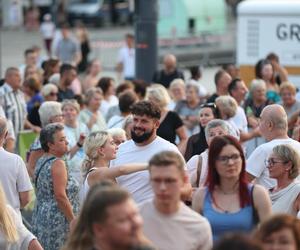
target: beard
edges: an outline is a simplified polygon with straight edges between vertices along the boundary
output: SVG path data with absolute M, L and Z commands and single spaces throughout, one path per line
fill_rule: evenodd
M 136 127 L 134 127 L 131 131 L 131 139 L 135 142 L 137 143 L 141 143 L 146 141 L 153 135 L 154 131 L 154 129 L 152 129 L 152 130 L 148 132 L 144 131 L 144 133 L 140 135 L 137 135 L 135 132 Z

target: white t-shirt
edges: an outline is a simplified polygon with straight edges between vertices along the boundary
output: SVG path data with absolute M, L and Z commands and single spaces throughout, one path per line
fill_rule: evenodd
M 239 130 L 243 132 L 248 132 L 248 124 L 244 109 L 242 107 L 238 106 L 237 111 L 235 116 L 231 118 L 236 125 Z
M 137 146 L 133 140 L 126 141 L 119 146 L 116 159 L 112 161 L 110 166 L 113 167 L 131 163 L 147 163 L 151 158 L 155 154 L 165 150 L 175 151 L 180 154 L 180 153 L 175 145 L 169 142 L 158 136 L 157 135 L 156 139 L 149 144 L 145 146 Z M 127 189 L 131 194 L 136 203 L 141 203 L 145 201 L 153 198 L 153 192 L 150 183 L 150 179 L 148 170 L 144 170 L 146 171 L 141 171 L 127 175 L 121 176 L 116 179 L 119 185 Z
M 290 145 L 298 152 L 300 152 L 300 143 L 290 138 L 286 138 L 288 139 L 275 139 L 261 145 L 254 150 L 250 156 L 247 161 L 246 167 L 246 171 L 252 175 L 256 177 L 256 182 L 259 184 L 264 186 L 265 188 L 270 189 L 276 186 L 276 180 L 269 177 L 269 171 L 264 162 L 269 157 L 272 152 L 273 148 L 278 145 L 286 144 Z
M 105 116 L 106 118 L 106 115 L 110 107 L 118 105 L 119 101 L 117 97 L 114 95 L 113 95 L 109 97 L 109 100 L 104 100 L 104 98 L 101 102 L 101 105 L 99 109 L 101 112 L 104 118 Z
M 123 71 L 124 77 L 132 78 L 135 77 L 135 49 L 133 48 L 128 48 L 127 46 L 125 47 L 124 47 L 119 50 L 118 59 L 118 63 L 122 63 L 123 65 Z
M 208 172 L 208 149 L 205 150 L 205 151 L 200 154 L 201 156 L 202 163 L 201 166 L 201 173 L 199 179 L 199 183 L 196 184 L 199 186 L 203 186 L 206 180 Z M 188 174 L 190 178 L 191 182 L 193 176 L 197 175 L 197 169 L 199 162 L 199 155 L 194 155 L 187 163 L 186 165 L 187 165 Z
M 154 245 L 157 249 L 162 250 L 207 250 L 212 248 L 212 234 L 210 225 L 208 220 L 186 206 L 182 202 L 179 211 L 171 215 L 165 215 L 156 210 L 152 200 L 140 205 L 140 213 L 144 221 L 144 231 L 145 235 Z
M 15 250 L 28 250 L 29 245 L 32 240 L 36 239 L 36 238 L 23 224 L 21 219 L 15 211 L 11 206 L 7 205 L 7 208 L 14 222 L 15 223 L 19 238 L 17 242 L 13 243 L 9 243 L 1 230 L 0 231 L 0 249 Z
M 40 25 L 40 30 L 44 39 L 52 39 L 54 36 L 55 30 L 55 26 L 53 22 L 42 22 L 41 27 Z
M 33 189 L 25 164 L 21 157 L 15 154 L 8 152 L 1 147 L 0 150 L 0 181 L 2 185 L 8 204 L 12 206 L 20 216 L 20 205 L 19 192 L 24 192 L 29 191 Z

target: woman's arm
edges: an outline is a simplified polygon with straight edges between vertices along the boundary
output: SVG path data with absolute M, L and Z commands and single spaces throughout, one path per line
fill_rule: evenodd
M 124 165 L 110 168 L 100 168 L 90 173 L 88 177 L 88 183 L 89 185 L 93 185 L 102 180 L 107 179 L 113 179 L 120 176 L 129 174 L 140 171 L 145 170 L 149 167 L 147 163 L 143 163 L 139 164 L 135 163 L 133 164 Z
M 182 126 L 176 129 L 176 133 L 179 138 L 179 142 L 177 146 L 179 150 L 182 154 L 183 155 L 184 155 L 186 146 L 187 145 L 187 141 L 188 139 L 186 131 L 185 126 Z
M 271 215 L 271 201 L 269 195 L 267 191 L 264 187 L 259 185 L 255 185 L 253 190 L 254 208 L 257 212 L 258 213 L 259 221 L 262 222 L 269 218 Z
M 41 148 L 40 150 L 32 151 L 30 153 L 29 158 L 27 164 L 27 170 L 29 174 L 30 177 L 33 178 L 35 169 L 35 166 L 38 159 L 43 155 L 44 152 Z
M 72 211 L 72 206 L 67 196 L 66 191 L 67 181 L 68 175 L 65 164 L 62 160 L 56 160 L 52 165 L 51 173 L 52 175 L 54 194 L 54 196 L 58 204 L 59 209 L 61 210 L 69 222 L 73 220 L 74 218 L 73 209 Z
M 202 213 L 203 208 L 203 204 L 205 195 L 205 190 L 207 189 L 203 188 L 199 188 L 195 190 L 192 198 L 192 209 L 195 211 L 199 213 Z
M 299 218 L 298 212 L 300 211 L 300 192 L 294 202 L 294 209 L 298 218 Z

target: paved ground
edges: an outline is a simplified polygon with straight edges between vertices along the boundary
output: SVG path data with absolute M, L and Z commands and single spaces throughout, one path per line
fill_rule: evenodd
M 102 61 L 104 68 L 102 75 L 117 77 L 113 70 L 116 60 L 118 50 L 125 34 L 133 31 L 131 27 L 121 27 L 119 28 L 115 28 L 89 29 L 90 39 L 93 47 L 91 55 L 91 58 L 98 58 Z M 6 68 L 10 66 L 20 66 L 23 62 L 23 53 L 25 49 L 34 45 L 38 45 L 42 46 L 43 42 L 39 32 L 29 32 L 22 29 L 18 30 L 0 30 L 0 73 L 2 77 Z M 208 61 L 211 64 L 215 64 L 214 60 L 211 56 L 212 53 L 217 53 L 221 58 L 225 51 L 232 50 L 232 43 L 226 43 L 218 42 L 208 47 L 202 46 L 180 47 L 181 48 L 167 47 L 161 48 L 159 52 L 163 54 L 167 52 L 173 52 L 178 54 L 179 60 L 179 64 L 183 69 L 186 65 L 186 58 L 193 54 L 198 56 L 194 56 L 190 62 L 200 65 L 202 63 L 207 64 Z M 204 68 L 203 77 L 201 81 L 207 88 L 210 92 L 214 91 L 213 77 L 217 67 Z M 234 39 L 234 37 L 227 36 L 223 38 L 228 41 Z M 187 78 L 190 76 L 188 70 L 184 70 Z M 226 61 L 228 57 L 224 57 L 222 60 Z

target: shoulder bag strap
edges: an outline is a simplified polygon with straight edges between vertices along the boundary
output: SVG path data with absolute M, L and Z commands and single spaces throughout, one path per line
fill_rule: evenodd
M 40 172 L 42 169 L 46 164 L 47 163 L 52 160 L 56 158 L 57 157 L 52 157 L 48 159 L 44 162 L 43 163 L 37 173 L 35 177 L 35 181 L 34 184 L 35 182 L 35 187 L 37 187 L 37 182 Z

